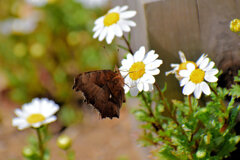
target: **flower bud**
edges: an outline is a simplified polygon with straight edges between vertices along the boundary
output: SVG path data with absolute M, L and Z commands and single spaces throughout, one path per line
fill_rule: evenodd
M 144 111 L 140 110 L 139 110 L 134 113 L 136 117 L 136 119 L 141 120 L 139 121 L 143 121 L 147 115 Z
M 164 111 L 164 106 L 162 105 L 158 105 L 157 107 L 157 111 L 161 113 L 162 112 Z
M 24 157 L 29 158 L 27 157 L 32 157 L 34 154 L 34 152 L 31 147 L 27 146 L 23 148 L 22 153 Z
M 35 44 L 31 45 L 30 49 L 30 53 L 32 56 L 38 58 L 36 57 L 41 57 L 44 53 L 45 55 L 45 47 L 40 43 L 33 43 Z
M 231 21 L 230 24 L 230 30 L 233 32 L 240 32 L 240 19 L 235 19 Z
M 204 136 L 204 140 L 205 144 L 210 144 L 211 138 L 211 133 L 208 132 L 207 135 Z
M 206 155 L 206 151 L 202 150 L 198 150 L 196 154 L 197 158 L 204 158 Z
M 58 147 L 64 150 L 66 150 L 71 147 L 72 141 L 70 137 L 66 135 L 62 135 L 58 137 L 57 142 Z

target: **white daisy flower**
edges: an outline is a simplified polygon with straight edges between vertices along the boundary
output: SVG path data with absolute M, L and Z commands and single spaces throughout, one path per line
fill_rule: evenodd
M 36 29 L 37 25 L 40 20 L 40 15 L 36 13 L 33 13 L 32 15 L 25 18 L 13 18 L 2 21 L 0 21 L 0 33 L 5 34 L 3 35 L 18 34 L 27 34 L 31 33 Z
M 181 62 L 180 64 L 171 64 L 171 66 L 173 69 L 173 70 L 166 72 L 165 73 L 166 76 L 170 74 L 175 74 L 175 75 L 178 80 L 181 80 L 182 78 L 179 74 L 179 73 L 181 70 L 185 70 L 187 69 L 186 67 L 188 63 L 192 63 L 193 64 L 197 67 L 198 66 L 194 63 L 196 62 L 191 61 L 187 61 L 185 56 L 183 52 L 181 51 L 178 52 Z
M 114 36 L 121 37 L 123 36 L 123 32 L 130 32 L 130 27 L 135 27 L 136 25 L 137 24 L 133 21 L 127 19 L 134 17 L 136 15 L 136 11 L 126 11 L 128 8 L 128 6 L 124 6 L 120 7 L 121 6 L 117 6 L 114 8 L 109 10 L 107 14 L 99 18 L 95 21 L 95 26 L 93 29 L 94 33 L 93 38 L 95 38 L 99 37 L 98 40 L 101 41 L 106 37 L 106 40 L 109 45 L 112 41 L 114 37 Z
M 56 120 L 58 118 L 57 117 L 53 115 L 59 110 L 59 106 L 53 101 L 46 98 L 38 99 L 40 98 L 34 98 L 32 101 L 32 102 L 25 104 L 22 106 L 22 110 L 20 109 L 16 109 L 15 111 L 15 115 L 16 113 L 17 117 L 13 118 L 12 123 L 13 126 L 18 127 L 19 130 L 22 130 L 26 128 L 31 127 L 38 128 L 43 125 L 46 124 L 50 123 Z
M 155 83 L 155 79 L 153 75 L 156 75 L 160 73 L 160 70 L 157 68 L 162 64 L 162 60 L 158 59 L 158 55 L 157 53 L 156 55 L 154 50 L 149 51 L 145 56 L 145 49 L 142 45 L 138 51 L 136 51 L 134 55 L 130 54 L 127 55 L 127 59 L 124 59 L 121 61 L 122 65 L 119 69 L 123 77 L 125 77 L 124 82 L 125 80 L 125 84 L 124 89 L 126 94 L 130 89 L 131 96 L 135 96 L 139 93 L 137 92 L 145 91 L 149 91 L 153 90 L 153 84 Z
M 208 55 L 203 54 L 198 60 L 196 63 L 197 67 L 193 64 L 191 63 L 187 64 L 187 69 L 185 70 L 181 70 L 179 73 L 181 77 L 183 77 L 181 81 L 180 82 L 180 86 L 184 86 L 182 91 L 184 95 L 189 95 L 193 93 L 194 91 L 194 94 L 195 98 L 199 99 L 201 96 L 202 91 L 205 95 L 210 95 L 211 92 L 209 87 L 207 83 L 204 81 L 211 82 L 217 82 L 218 79 L 217 78 L 215 75 L 218 73 L 218 69 L 214 68 L 213 68 L 215 64 L 212 60 L 211 62 L 207 56 Z

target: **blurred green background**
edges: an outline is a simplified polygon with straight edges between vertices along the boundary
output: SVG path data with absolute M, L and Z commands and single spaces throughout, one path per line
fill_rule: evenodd
M 85 2 L 89 4 L 80 3 L 84 0 L 6 0 L 0 0 L 0 92 L 2 96 L 20 105 L 24 103 L 30 102 L 33 97 L 47 97 L 54 100 L 61 105 L 64 112 L 59 112 L 67 115 L 75 113 L 72 109 L 77 108 L 79 99 L 72 89 L 74 77 L 81 72 L 100 69 L 112 69 L 117 62 L 116 49 L 104 42 L 100 42 L 92 38 L 93 33 L 92 30 L 95 19 L 105 14 L 108 9 L 109 4 L 106 0 L 99 3 L 94 3 L 90 0 Z

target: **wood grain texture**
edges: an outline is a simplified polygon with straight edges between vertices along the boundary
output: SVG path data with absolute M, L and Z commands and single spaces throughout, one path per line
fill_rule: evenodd
M 200 56 L 201 52 L 199 52 L 200 48 L 200 29 L 199 25 L 196 1 L 190 0 L 162 0 L 156 2 L 146 3 L 144 7 L 145 8 L 145 12 L 148 36 L 150 48 L 154 49 L 160 56 L 164 63 L 160 68 L 161 72 L 159 78 L 158 76 L 157 81 L 162 87 L 165 82 L 169 82 L 167 93 L 168 91 L 169 98 L 175 98 L 179 96 L 181 91 L 179 84 L 175 77 L 170 75 L 166 77 L 164 72 L 171 70 L 170 63 L 180 63 L 178 52 L 181 49 L 186 55 L 187 59 L 196 60 Z M 177 91 L 176 88 L 179 88 Z
M 233 63 L 240 63 L 240 36 L 230 31 L 229 26 L 230 21 L 235 18 L 240 16 L 239 12 L 240 8 L 240 4 L 239 1 L 233 0 L 210 0 L 212 1 L 206 0 L 198 0 L 199 16 L 200 28 L 201 32 L 202 50 L 205 52 L 216 62 L 220 69 L 227 68 L 222 65 L 229 63 L 229 65 L 233 65 Z
M 240 18 L 240 0 L 236 0 L 236 4 L 238 13 L 238 17 L 235 18 Z
M 145 15 L 143 5 L 144 7 L 145 0 L 116 0 L 112 1 L 112 3 L 113 6 L 120 5 L 120 6 L 127 5 L 129 6 L 129 10 L 135 10 L 137 11 L 137 15 L 133 18 L 131 19 L 134 20 L 136 22 L 137 26 L 132 28 L 131 33 L 131 44 L 134 52 L 138 50 L 140 46 L 145 46 L 147 50 L 148 48 L 148 39 L 146 25 Z M 122 45 L 124 45 L 123 42 Z M 126 33 L 125 35 L 127 35 Z M 125 54 L 125 51 L 124 52 Z
M 171 70 L 170 63 L 179 63 L 178 51 L 182 50 L 185 54 L 188 60 L 196 61 L 202 53 L 208 54 L 211 59 L 216 62 L 217 68 L 227 71 L 232 65 L 235 68 L 239 68 L 240 62 L 240 36 L 230 31 L 229 26 L 230 21 L 235 18 L 240 18 L 240 0 L 122 0 L 117 0 L 122 2 L 118 4 L 128 4 L 134 8 L 140 8 L 142 14 L 137 14 L 136 18 L 136 22 L 139 28 L 133 28 L 132 37 L 137 40 L 132 42 L 135 48 L 139 47 L 143 44 L 148 46 L 149 49 L 154 49 L 160 56 L 164 63 L 160 66 L 161 73 L 157 80 L 161 86 L 164 82 L 168 82 L 168 86 L 170 97 L 174 97 L 180 93 L 174 92 L 179 86 L 178 81 L 172 76 L 165 77 L 164 72 Z M 142 43 L 138 40 L 146 37 L 147 42 Z

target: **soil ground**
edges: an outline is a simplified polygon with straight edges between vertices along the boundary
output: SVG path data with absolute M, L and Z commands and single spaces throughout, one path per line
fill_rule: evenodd
M 146 160 L 150 158 L 147 150 L 141 147 L 136 141 L 138 136 L 140 132 L 137 128 L 137 123 L 132 115 L 128 111 L 124 106 L 121 111 L 120 119 L 101 119 L 96 111 L 85 109 L 83 122 L 71 126 L 66 129 L 63 133 L 69 136 L 73 139 L 73 143 L 72 148 L 75 152 L 76 156 L 76 160 Z M 35 133 L 33 129 L 26 129 L 22 131 L 19 131 L 15 128 L 11 126 L 11 121 L 14 116 L 14 110 L 17 106 L 13 103 L 6 101 L 1 101 L 0 114 L 1 119 L 0 126 L 0 160 L 23 160 L 21 153 L 22 149 L 27 143 L 27 136 Z M 65 153 L 60 149 L 56 146 L 56 140 L 59 134 L 54 134 L 48 145 L 51 151 L 51 160 L 66 160 Z M 52 128 L 56 127 L 56 124 L 52 123 L 49 127 Z

